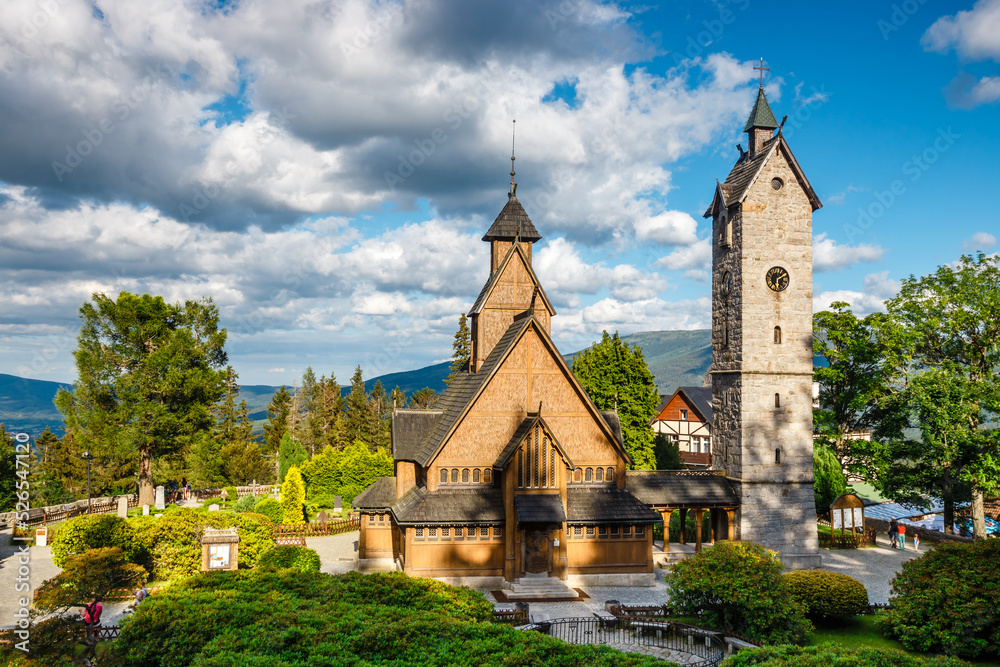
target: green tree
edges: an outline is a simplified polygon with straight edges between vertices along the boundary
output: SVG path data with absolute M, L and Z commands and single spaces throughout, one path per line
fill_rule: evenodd
M 852 436 L 863 430 L 882 431 L 887 420 L 891 422 L 894 416 L 891 399 L 903 385 L 912 360 L 912 333 L 885 313 L 873 313 L 859 320 L 844 302 L 834 302 L 830 310 L 814 314 L 813 352 L 815 356 L 824 358 L 828 365 L 814 368 L 814 379 L 820 386 L 820 408 L 814 411 L 814 428 L 819 440 L 830 447 L 842 467 L 867 480 L 877 482 L 879 443 Z
M 431 387 L 426 387 L 412 393 L 410 399 L 410 406 L 415 409 L 428 409 L 433 408 L 439 396 Z
M 814 470 L 814 492 L 816 513 L 820 517 L 829 517 L 829 509 L 834 500 L 841 495 L 847 492 L 847 481 L 840 462 L 832 448 L 820 442 L 815 442 L 813 448 Z
M 885 494 L 895 500 L 921 505 L 926 503 L 924 494 L 940 497 L 944 504 L 944 519 L 946 531 L 951 532 L 955 504 L 968 496 L 977 483 L 979 474 L 985 467 L 984 459 L 993 461 L 993 478 L 1000 474 L 994 457 L 1000 432 L 977 428 L 983 421 L 982 403 L 992 400 L 981 393 L 989 386 L 973 381 L 961 372 L 944 368 L 934 368 L 913 378 L 904 396 L 905 406 L 909 409 L 912 421 L 919 429 L 921 438 L 901 438 L 891 443 Z
M 389 396 L 389 411 L 390 417 L 392 411 L 398 409 L 405 409 L 407 406 L 407 401 L 405 392 L 397 385 L 392 391 Z
M 384 390 L 380 380 L 377 380 L 368 398 L 369 407 L 371 414 L 370 427 L 372 431 L 368 441 L 373 449 L 386 448 L 390 446 L 390 437 L 392 405 Z
M 899 294 L 887 302 L 888 311 L 913 331 L 919 361 L 925 366 L 946 368 L 949 372 L 963 375 L 969 383 L 968 393 L 979 402 L 979 410 L 968 411 L 965 427 L 970 432 L 967 441 L 978 441 L 979 456 L 964 471 L 964 478 L 970 483 L 974 534 L 979 538 L 985 538 L 984 494 L 994 493 L 1000 484 L 1000 440 L 973 435 L 980 427 L 982 411 L 1000 413 L 1000 259 L 980 252 L 976 256 L 964 255 L 956 264 L 940 266 L 935 273 L 917 279 L 911 276 L 903 281 Z
M 268 420 L 263 426 L 265 443 L 264 454 L 273 455 L 278 451 L 282 438 L 288 430 L 290 413 L 292 408 L 292 397 L 286 386 L 282 385 L 272 398 L 267 408 Z
M 610 336 L 605 330 L 601 341 L 577 354 L 573 362 L 572 371 L 597 407 L 602 410 L 617 410 L 622 427 L 625 449 L 633 459 L 635 469 L 652 469 L 656 467 L 653 440 L 654 433 L 649 424 L 660 402 L 658 391 L 641 349 L 622 341 L 617 332 Z
M 223 462 L 223 470 L 226 481 L 237 486 L 247 485 L 253 482 L 260 483 L 268 483 L 273 477 L 274 472 L 273 467 L 263 456 L 258 443 L 252 440 L 230 442 L 222 447 L 220 454 Z
M 281 503 L 284 513 L 284 523 L 293 525 L 305 523 L 304 512 L 304 507 L 306 495 L 305 486 L 298 466 L 293 466 L 289 468 L 281 487 Z
M 348 443 L 359 439 L 371 445 L 372 436 L 374 432 L 373 423 L 374 419 L 365 390 L 361 367 L 358 365 L 351 379 L 351 390 L 347 398 L 344 422 L 344 438 Z
M 139 504 L 153 504 L 152 464 L 155 457 L 179 457 L 198 435 L 213 428 L 211 408 L 224 393 L 226 375 L 225 330 L 218 327 L 219 312 L 210 299 L 170 305 L 162 297 L 121 292 L 116 300 L 98 292 L 79 310 L 82 324 L 75 356 L 78 378 L 72 391 L 60 390 L 55 401 L 76 441 L 100 458 L 118 460 L 116 475 L 132 470 L 138 478 Z
M 216 488 L 225 484 L 227 479 L 223 463 L 223 444 L 209 433 L 202 433 L 191 442 L 186 459 L 188 473 L 187 477 L 193 488 Z
M 0 511 L 7 512 L 15 509 L 16 501 L 16 494 L 15 487 L 18 480 L 16 474 L 15 440 L 6 430 L 4 424 L 0 422 Z
M 683 470 L 687 468 L 681 457 L 678 443 L 669 440 L 666 434 L 658 433 L 654 439 L 654 451 L 657 470 Z
M 457 373 L 467 370 L 471 355 L 471 336 L 468 324 L 467 316 L 463 312 L 459 319 L 459 327 L 454 336 L 452 362 L 450 366 L 451 372 L 445 382 L 450 383 Z
M 36 480 L 33 485 L 34 504 L 54 505 L 74 500 L 73 491 L 82 487 L 82 470 L 83 466 L 78 453 L 73 450 L 72 438 L 58 438 L 47 426 L 45 430 L 34 442 L 37 458 Z
M 286 433 L 282 440 L 279 450 L 279 484 L 285 481 L 288 470 L 293 466 L 300 467 L 309 460 L 308 455 L 301 443 L 290 435 Z

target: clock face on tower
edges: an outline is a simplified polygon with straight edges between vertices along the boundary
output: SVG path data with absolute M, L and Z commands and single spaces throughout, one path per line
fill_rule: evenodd
M 787 287 L 789 282 L 789 274 L 784 268 L 775 266 L 769 269 L 765 276 L 765 280 L 767 287 L 776 292 L 784 291 Z

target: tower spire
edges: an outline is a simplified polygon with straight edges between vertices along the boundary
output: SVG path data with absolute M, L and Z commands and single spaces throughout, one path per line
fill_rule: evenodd
M 512 139 L 511 170 L 510 172 L 511 180 L 509 196 L 514 196 L 516 193 L 516 183 L 514 182 L 515 172 L 514 166 L 515 156 L 515 145 L 516 123 L 516 118 L 512 122 Z

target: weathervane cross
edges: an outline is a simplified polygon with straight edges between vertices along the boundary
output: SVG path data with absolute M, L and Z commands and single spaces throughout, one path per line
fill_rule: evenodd
M 763 83 L 763 71 L 770 71 L 770 68 L 763 67 L 764 63 L 762 56 L 760 59 L 760 66 L 758 67 L 756 66 L 752 69 L 760 71 L 760 86 L 762 89 Z

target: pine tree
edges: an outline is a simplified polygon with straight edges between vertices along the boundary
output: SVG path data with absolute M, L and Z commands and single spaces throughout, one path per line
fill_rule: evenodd
M 286 433 L 282 440 L 279 450 L 279 473 L 278 478 L 279 482 L 284 482 L 288 471 L 291 467 L 296 466 L 301 467 L 309 458 L 302 444 L 290 435 Z
M 434 390 L 428 387 L 412 392 L 410 402 L 411 406 L 416 409 L 429 409 L 433 407 L 439 396 Z
M 389 446 L 390 439 L 391 405 L 380 380 L 375 383 L 369 396 L 368 401 L 371 416 L 369 426 L 371 435 L 368 442 L 373 449 Z
M 347 398 L 346 412 L 344 420 L 344 439 L 349 442 L 359 439 L 371 445 L 371 436 L 373 431 L 371 427 L 372 415 L 368 402 L 362 377 L 362 368 L 358 365 L 351 381 L 351 390 Z
M 264 454 L 273 455 L 278 451 L 282 438 L 288 430 L 290 413 L 292 408 L 292 397 L 284 384 L 272 398 L 267 408 L 268 422 L 263 425 L 265 443 Z
M 315 386 L 313 399 L 310 403 L 310 410 L 307 417 L 314 443 L 310 453 L 311 457 L 321 450 L 326 446 L 340 447 L 344 416 L 344 402 L 340 386 L 336 380 L 335 376 L 332 372 L 329 378 L 322 376 Z
M 405 409 L 407 406 L 407 399 L 404 391 L 397 385 L 391 392 L 389 397 L 390 407 L 389 411 L 391 416 L 391 411 L 398 409 Z
M 45 431 L 35 439 L 35 449 L 37 453 L 35 480 L 32 486 L 34 505 L 52 505 L 71 501 L 75 498 L 72 492 L 80 486 L 82 462 L 70 448 L 71 439 L 61 439 L 46 427 Z
M 16 473 L 15 440 L 6 430 L 4 424 L 0 422 L 0 511 L 6 512 L 14 510 L 16 501 L 15 487 L 17 480 Z
M 449 384 L 458 373 L 467 370 L 468 365 L 471 357 L 471 336 L 468 324 L 467 317 L 464 313 L 460 315 L 458 331 L 454 334 L 453 347 L 453 359 L 450 367 L 451 372 L 445 382 Z

